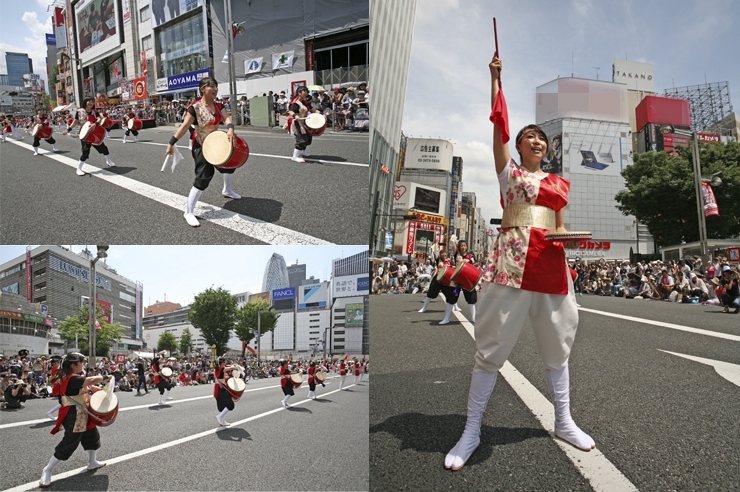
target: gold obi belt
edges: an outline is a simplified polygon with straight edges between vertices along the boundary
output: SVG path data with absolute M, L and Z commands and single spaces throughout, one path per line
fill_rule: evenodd
M 72 396 L 62 396 L 62 406 L 70 406 L 74 405 L 78 407 L 77 410 L 73 429 L 73 433 L 80 433 L 85 432 L 87 428 L 88 418 L 87 401 L 88 393 Z
M 519 227 L 532 227 L 552 231 L 556 230 L 556 212 L 548 207 L 531 204 L 511 204 L 504 209 L 501 226 L 502 228 Z
M 75 404 L 74 401 L 85 407 L 87 403 L 87 394 L 80 394 L 82 395 L 68 396 L 62 396 L 62 406 L 71 406 Z

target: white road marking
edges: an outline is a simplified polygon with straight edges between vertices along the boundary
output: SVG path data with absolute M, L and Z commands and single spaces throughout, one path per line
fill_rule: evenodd
M 740 341 L 740 336 L 706 330 L 680 325 L 641 318 L 612 313 L 584 308 L 579 308 L 579 311 L 583 311 L 624 320 L 631 321 L 643 324 L 647 324 L 697 334 L 719 338 L 735 341 Z
M 709 359 L 672 352 L 664 350 L 658 349 L 660 351 L 690 360 L 714 367 L 715 371 L 721 376 L 737 386 L 740 386 L 740 365 L 730 363 L 722 361 Z
M 113 465 L 119 463 L 159 451 L 181 444 L 214 434 L 218 432 L 274 414 L 288 409 L 281 407 L 244 419 L 234 422 L 228 427 L 218 427 L 196 434 L 120 456 L 104 460 L 107 466 Z M 87 472 L 86 466 L 52 476 L 52 484 L 56 481 Z M 5 490 L 5 492 L 20 492 L 38 488 L 39 484 L 38 480 Z M 303 404 L 313 400 L 305 399 L 300 401 L 290 404 L 291 407 Z M 322 393 L 321 397 L 342 391 L 338 389 L 327 393 Z M 344 388 L 347 389 L 356 385 L 352 384 Z
M 194 214 L 201 220 L 205 220 L 265 243 L 276 245 L 329 245 L 333 243 L 296 231 L 222 208 L 199 201 Z M 93 176 L 170 207 L 182 212 L 187 204 L 187 197 L 174 193 L 89 165 L 85 164 L 82 170 Z M 76 169 L 77 161 L 56 153 L 41 150 L 42 155 Z M 13 144 L 32 150 L 33 146 L 13 140 Z M 182 227 L 190 227 L 183 220 Z
M 638 490 L 625 475 L 620 472 L 597 448 L 588 452 L 582 451 L 554 436 L 554 411 L 552 402 L 538 391 L 512 364 L 507 361 L 499 372 L 541 424 L 551 435 L 553 439 L 574 465 L 582 476 L 588 480 L 595 491 L 600 492 L 633 491 Z M 454 313 L 470 336 L 475 339 L 473 325 L 459 312 Z

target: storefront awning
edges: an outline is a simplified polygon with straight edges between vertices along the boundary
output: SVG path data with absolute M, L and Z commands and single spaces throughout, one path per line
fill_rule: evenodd
M 51 111 L 55 113 L 68 110 L 73 111 L 77 109 L 77 107 L 74 102 L 70 104 L 56 107 Z

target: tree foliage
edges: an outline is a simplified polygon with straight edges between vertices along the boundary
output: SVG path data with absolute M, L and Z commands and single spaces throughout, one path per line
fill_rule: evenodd
M 195 328 L 199 329 L 209 347 L 216 345 L 218 355 L 226 352 L 231 330 L 233 330 L 236 321 L 237 301 L 235 297 L 221 287 L 214 289 L 212 287 L 196 295 L 187 317 Z
M 84 354 L 89 354 L 89 324 L 88 307 L 84 306 L 76 316 L 69 316 L 60 323 L 58 330 L 62 339 L 69 344 L 75 342 L 75 334 L 78 339 L 79 351 Z M 120 341 L 125 331 L 120 325 L 120 323 L 107 323 L 104 318 L 105 314 L 102 307 L 98 304 L 96 307 L 96 317 L 102 330 L 96 330 L 95 340 L 96 342 L 96 356 L 103 356 L 108 357 L 111 345 Z
M 179 349 L 180 347 L 180 353 L 185 355 L 189 354 L 192 350 L 193 346 L 193 341 L 192 334 L 189 328 L 185 328 L 180 338 Z
M 164 331 L 160 336 L 157 343 L 157 352 L 160 352 L 164 350 L 167 350 L 171 352 L 177 352 L 177 344 L 176 337 L 170 332 Z
M 636 155 L 634 164 L 624 169 L 621 174 L 625 179 L 627 189 L 619 192 L 615 197 L 619 209 L 624 215 L 633 216 L 646 225 L 658 245 L 664 246 L 699 240 L 698 214 L 691 148 L 678 147 L 676 156 L 671 156 L 664 152 L 650 152 Z M 699 144 L 700 163 L 703 178 L 721 171 L 722 184 L 713 189 L 721 216 L 706 217 L 707 237 L 717 239 L 731 238 L 740 235 L 740 184 L 740 143 L 732 142 L 725 144 Z
M 250 342 L 254 337 L 254 332 L 258 326 L 258 313 L 265 310 L 260 317 L 260 330 L 262 334 L 274 330 L 278 319 L 280 317 L 280 313 L 271 310 L 269 302 L 260 299 L 260 301 L 247 303 L 238 309 L 235 330 L 237 337 L 246 344 Z M 242 351 L 242 357 L 244 357 L 245 348 Z

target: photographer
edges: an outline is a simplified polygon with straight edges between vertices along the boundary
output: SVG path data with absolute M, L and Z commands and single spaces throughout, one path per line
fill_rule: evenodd
M 25 382 L 21 380 L 16 380 L 14 384 L 8 387 L 5 392 L 5 408 L 19 409 L 24 407 L 23 403 L 29 398 L 30 394 L 29 388 Z
M 725 264 L 722 268 L 722 276 L 720 282 L 724 288 L 724 292 L 722 294 L 722 305 L 725 306 L 722 312 L 725 313 L 729 313 L 732 306 L 736 309 L 732 312 L 736 314 L 740 313 L 740 290 L 739 285 L 740 279 L 737 273 L 733 271 L 731 267 Z

